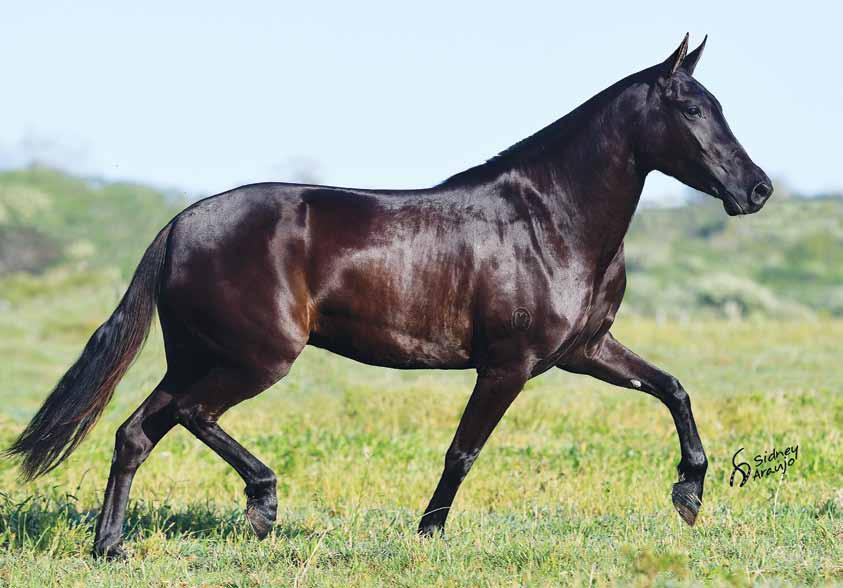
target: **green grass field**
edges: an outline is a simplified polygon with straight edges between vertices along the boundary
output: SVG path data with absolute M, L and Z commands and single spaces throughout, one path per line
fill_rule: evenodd
M 163 354 L 157 329 L 93 433 L 65 465 L 32 485 L 20 485 L 13 463 L 0 461 L 0 586 L 333 586 L 688 585 L 699 584 L 764 585 L 843 584 L 843 442 L 842 320 L 658 323 L 621 316 L 614 332 L 623 342 L 680 378 L 690 393 L 710 464 L 704 504 L 696 528 L 686 527 L 671 507 L 670 494 L 679 453 L 670 413 L 654 398 L 555 370 L 530 382 L 487 444 L 458 495 L 444 539 L 419 540 L 415 526 L 440 474 L 444 454 L 474 380 L 470 372 L 402 372 L 367 367 L 308 348 L 285 381 L 222 417 L 223 427 L 278 472 L 280 520 L 268 539 L 258 543 L 245 523 L 243 483 L 231 469 L 184 430 L 176 429 L 160 444 L 136 477 L 127 525 L 128 562 L 108 563 L 90 559 L 94 522 L 108 470 L 115 429 L 157 382 L 163 371 Z M 30 292 L 23 277 L 14 284 L 11 306 L 0 311 L 0 443 L 7 447 L 123 291 L 112 275 L 56 272 L 40 277 Z M 776 475 L 733 488 L 728 485 L 732 454 L 742 446 L 748 456 L 798 443 L 798 459 L 783 478 Z

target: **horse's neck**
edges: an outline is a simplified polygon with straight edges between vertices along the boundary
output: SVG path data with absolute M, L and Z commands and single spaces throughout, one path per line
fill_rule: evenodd
M 533 175 L 540 179 L 541 191 L 550 208 L 557 215 L 556 224 L 576 233 L 581 241 L 590 244 L 595 249 L 611 257 L 622 243 L 638 204 L 643 187 L 646 174 L 637 167 L 630 138 L 625 133 L 629 125 L 622 121 L 607 125 L 604 119 L 595 118 L 593 124 L 586 126 L 556 152 L 533 164 Z

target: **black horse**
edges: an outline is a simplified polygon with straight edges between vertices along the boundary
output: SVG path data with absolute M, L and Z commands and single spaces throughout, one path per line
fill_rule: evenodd
M 307 343 L 368 364 L 396 368 L 477 369 L 478 379 L 445 458 L 444 471 L 418 529 L 425 535 L 442 529 L 458 488 L 494 427 L 527 380 L 555 366 L 654 395 L 671 410 L 682 452 L 671 500 L 686 523 L 694 524 L 701 502 L 707 462 L 685 390 L 675 378 L 641 359 L 612 337 L 610 329 L 625 289 L 623 241 L 649 171 L 659 170 L 719 199 L 729 215 L 758 212 L 772 192 L 770 179 L 751 160 L 729 129 L 718 100 L 691 76 L 705 44 L 687 54 L 687 36 L 668 60 L 619 81 L 562 118 L 485 163 L 458 174 L 432 188 L 412 191 L 368 190 L 276 183 L 249 185 L 195 203 L 170 222 L 146 250 L 128 290 L 110 318 L 95 333 L 9 452 L 22 456 L 23 474 L 29 478 L 44 474 L 66 459 L 95 423 L 144 340 L 157 305 L 169 366 L 159 385 L 119 429 L 93 553 L 110 557 L 122 556 L 121 535 L 132 478 L 158 441 L 177 423 L 185 427 L 231 465 L 246 481 L 247 517 L 259 538 L 267 535 L 276 518 L 276 478 L 272 471 L 221 429 L 216 420 L 229 408 L 264 391 L 283 377 Z

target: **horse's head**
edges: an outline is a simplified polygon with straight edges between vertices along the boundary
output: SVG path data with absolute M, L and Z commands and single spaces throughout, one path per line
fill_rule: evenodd
M 689 54 L 687 34 L 678 49 L 663 63 L 647 71 L 651 74 L 645 116 L 645 139 L 641 148 L 649 167 L 663 172 L 696 189 L 722 200 L 724 208 L 729 215 L 747 214 L 759 211 L 773 192 L 771 180 L 750 158 L 731 131 L 725 119 L 719 101 L 692 76 L 705 46 L 705 41 Z

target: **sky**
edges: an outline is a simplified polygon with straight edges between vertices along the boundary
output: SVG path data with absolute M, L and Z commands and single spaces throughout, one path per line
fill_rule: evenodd
M 838 29 L 843 13 L 840 3 L 664 2 L 415 2 L 281 2 L 145 1 L 132 4 L 101 0 L 4 2 L 0 11 L 0 50 L 4 72 L 0 89 L 0 167 L 14 167 L 35 159 L 87 175 L 149 183 L 196 198 L 251 182 L 315 178 L 326 184 L 359 187 L 408 188 L 428 186 L 483 160 L 557 119 L 617 79 L 666 59 L 689 30 L 693 48 L 707 33 L 710 37 L 695 76 L 720 99 L 733 131 L 756 162 L 774 178 L 803 193 L 843 190 L 843 74 Z M 677 181 L 652 173 L 645 187 L 645 201 L 666 201 L 686 190 Z

